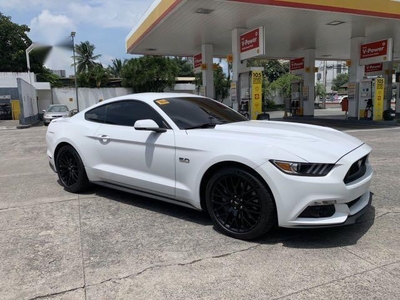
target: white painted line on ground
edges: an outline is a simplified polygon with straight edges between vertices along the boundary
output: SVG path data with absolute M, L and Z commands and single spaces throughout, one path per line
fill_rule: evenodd
M 396 127 L 394 128 L 382 128 L 366 129 L 362 129 L 346 130 L 342 130 L 345 132 L 357 132 L 374 131 L 381 131 L 394 130 L 392 131 L 396 130 L 400 130 L 400 127 Z

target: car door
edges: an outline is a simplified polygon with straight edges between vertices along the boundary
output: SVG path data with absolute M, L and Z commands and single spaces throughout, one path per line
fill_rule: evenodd
M 106 106 L 106 122 L 100 125 L 95 135 L 97 141 L 95 148 L 100 162 L 97 166 L 103 173 L 105 179 L 112 183 L 158 195 L 171 197 L 175 197 L 175 139 L 174 132 L 162 118 L 151 106 L 144 102 L 132 100 L 126 100 L 111 103 Z M 167 128 L 166 132 L 158 133 L 148 130 L 136 130 L 133 126 L 137 120 L 142 120 L 145 119 L 152 119 L 162 128 Z

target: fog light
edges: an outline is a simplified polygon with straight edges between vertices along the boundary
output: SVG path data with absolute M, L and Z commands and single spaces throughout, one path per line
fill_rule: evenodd
M 333 205 L 321 205 L 317 206 L 311 206 L 307 207 L 300 215 L 299 218 L 325 218 L 333 216 L 335 212 L 335 206 Z
M 317 206 L 326 205 L 333 205 L 337 203 L 337 201 L 335 200 L 324 200 L 322 201 L 314 201 L 313 205 Z

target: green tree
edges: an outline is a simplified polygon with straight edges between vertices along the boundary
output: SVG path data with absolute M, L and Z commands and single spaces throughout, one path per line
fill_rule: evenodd
M 277 91 L 283 97 L 285 101 L 291 98 L 291 87 L 292 81 L 298 80 L 299 78 L 298 76 L 290 73 L 286 73 L 270 84 L 270 87 L 272 91 Z
M 121 59 L 114 59 L 112 60 L 112 64 L 113 65 L 109 66 L 109 71 L 111 75 L 117 78 L 120 78 L 121 76 L 121 72 L 125 63 L 126 63 L 126 60 L 122 61 Z
M 229 96 L 230 84 L 231 83 L 224 72 L 223 71 L 222 67 L 218 64 L 216 68 L 214 70 L 214 83 L 215 93 L 214 98 L 217 100 L 221 102 Z
M 82 72 L 77 74 L 77 78 L 78 86 L 80 87 L 99 88 L 108 86 L 109 81 L 111 76 L 108 69 L 104 68 L 101 64 L 96 64 L 87 72 Z
M 0 72 L 27 72 L 27 66 L 26 55 L 25 51 L 32 43 L 27 34 L 31 29 L 26 25 L 19 25 L 11 21 L 11 17 L 3 15 L 0 11 Z M 46 56 L 43 51 L 34 50 L 30 54 L 30 59 L 31 71 L 35 73 L 39 73 L 43 71 L 43 63 Z
M 75 57 L 77 68 L 77 73 L 87 72 L 91 70 L 97 63 L 94 61 L 101 57 L 101 55 L 96 55 L 94 54 L 95 46 L 88 41 L 84 41 L 77 45 L 75 45 Z
M 62 79 L 58 75 L 51 72 L 51 70 L 45 67 L 44 67 L 42 72 L 38 74 L 37 75 L 37 81 L 40 82 L 49 82 L 52 88 L 53 87 L 62 87 L 63 85 L 62 81 L 59 79 Z
M 221 102 L 229 96 L 230 87 L 231 81 L 223 71 L 222 67 L 218 64 L 217 65 L 215 69 L 214 67 L 214 73 L 213 71 L 214 79 L 214 99 L 219 101 Z M 203 83 L 202 82 L 202 73 L 199 73 L 195 74 L 195 84 L 198 89 Z
M 315 96 L 319 96 L 320 98 L 324 99 L 326 95 L 326 89 L 324 85 L 325 84 L 320 83 L 316 83 L 315 88 Z
M 177 76 L 184 77 L 193 77 L 195 76 L 193 66 L 193 62 L 190 60 L 186 58 L 178 57 L 174 57 L 173 59 L 177 64 L 179 68 L 179 72 Z
M 175 60 L 168 57 L 156 56 L 144 56 L 128 60 L 121 70 L 122 85 L 125 87 L 131 87 L 136 92 L 163 92 L 165 88 L 172 87 L 175 83 L 175 78 L 179 73 L 179 67 Z
M 266 78 L 267 78 L 268 82 L 272 82 L 276 80 L 284 74 L 288 73 L 289 71 L 289 66 L 288 62 L 284 62 L 279 60 L 257 59 L 251 59 L 247 62 L 248 67 L 263 67 L 263 73 Z
M 332 90 L 335 91 L 339 91 L 344 89 L 340 87 L 343 86 L 341 85 L 348 83 L 349 79 L 349 75 L 345 73 L 339 73 L 336 78 L 332 80 Z

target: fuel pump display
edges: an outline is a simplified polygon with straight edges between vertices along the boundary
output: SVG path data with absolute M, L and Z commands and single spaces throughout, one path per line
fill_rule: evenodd
M 301 116 L 303 115 L 303 111 L 302 106 L 303 108 L 303 101 L 302 97 L 303 93 L 302 90 L 303 82 L 301 81 L 293 81 L 291 85 L 291 95 L 290 112 L 292 116 Z
M 371 106 L 371 115 L 372 113 L 372 80 L 362 80 L 364 81 L 360 82 L 359 89 L 359 103 L 358 108 L 359 106 L 359 112 L 358 119 L 362 118 L 366 118 L 366 113 L 368 116 L 368 111 Z
M 249 100 L 242 99 L 240 102 L 239 109 L 239 113 L 246 117 L 248 119 L 250 119 L 249 106 Z
M 385 91 L 385 82 L 384 78 L 375 78 L 373 79 L 364 80 L 360 83 L 359 102 L 359 119 L 362 118 L 370 120 L 378 121 L 383 120 L 384 99 Z

